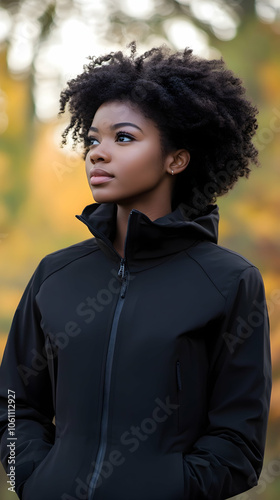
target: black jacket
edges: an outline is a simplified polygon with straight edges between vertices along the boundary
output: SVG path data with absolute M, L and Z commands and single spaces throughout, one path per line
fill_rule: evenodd
M 191 222 L 186 218 L 182 207 L 153 222 L 137 210 L 130 212 L 124 260 L 117 254 L 111 242 L 114 238 L 116 206 L 92 204 L 85 208 L 80 218 L 96 237 L 51 254 L 42 260 L 27 287 L 15 314 L 1 366 L 1 401 L 0 422 L 2 463 L 9 473 L 11 466 L 7 463 L 14 443 L 16 455 L 15 479 L 18 496 L 25 500 L 216 500 L 228 498 L 254 486 L 262 468 L 271 386 L 270 357 L 268 324 L 262 279 L 257 269 L 243 257 L 217 245 L 218 208 L 210 206 L 207 214 Z M 14 392 L 16 409 L 15 438 L 9 433 L 13 427 L 11 419 Z M 7 391 L 10 395 L 10 423 L 7 427 Z

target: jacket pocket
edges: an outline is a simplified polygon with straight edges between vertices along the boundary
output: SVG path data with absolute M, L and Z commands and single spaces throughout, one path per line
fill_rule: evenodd
M 47 335 L 46 338 L 45 345 L 45 349 L 48 361 L 48 367 L 50 379 L 51 379 L 52 395 L 53 407 L 55 411 L 56 405 L 56 393 L 57 371 L 57 360 L 58 350 L 57 346 L 54 346 L 52 341 L 49 335 Z
M 34 499 L 33 498 L 32 494 L 30 497 L 29 491 L 30 485 L 34 482 L 34 478 L 36 478 L 40 472 L 41 471 L 45 469 L 45 465 L 49 462 L 53 454 L 58 442 L 58 439 L 50 449 L 44 458 L 38 462 L 33 462 L 33 470 L 32 472 L 27 479 L 23 486 L 22 493 L 22 500 L 29 500 Z M 42 485 L 40 486 L 44 489 L 46 489 L 46 486 Z
M 179 393 L 182 391 L 182 385 L 181 368 L 180 361 L 178 360 L 177 359 L 176 368 L 177 382 L 177 386 Z

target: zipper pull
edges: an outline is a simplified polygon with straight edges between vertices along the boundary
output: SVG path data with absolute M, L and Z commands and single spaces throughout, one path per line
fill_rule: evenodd
M 122 258 L 120 263 L 120 267 L 118 272 L 118 276 L 123 280 L 125 276 L 125 260 L 126 259 Z
M 121 286 L 121 290 L 120 294 L 121 298 L 124 298 L 125 296 L 127 285 L 127 272 L 125 268 L 125 260 L 123 257 L 121 260 L 120 267 L 118 273 L 118 275 L 121 279 L 122 284 Z

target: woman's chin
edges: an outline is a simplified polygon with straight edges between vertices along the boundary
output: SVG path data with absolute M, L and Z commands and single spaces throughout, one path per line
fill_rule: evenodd
M 100 204 L 101 203 L 111 203 L 115 202 L 115 199 L 111 198 L 113 197 L 103 195 L 100 193 L 96 192 L 92 192 L 92 195 L 95 202 Z

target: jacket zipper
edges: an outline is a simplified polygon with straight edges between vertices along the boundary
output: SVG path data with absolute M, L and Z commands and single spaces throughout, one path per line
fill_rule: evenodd
M 120 315 L 123 307 L 127 284 L 128 273 L 125 267 L 125 259 L 122 257 L 120 264 L 118 275 L 121 279 L 121 288 L 113 319 L 108 347 L 105 371 L 105 376 L 103 398 L 103 403 L 101 425 L 101 437 L 94 470 L 89 485 L 88 499 L 92 500 L 102 467 L 107 445 L 107 432 L 108 426 L 109 404 L 112 368 L 117 331 Z

